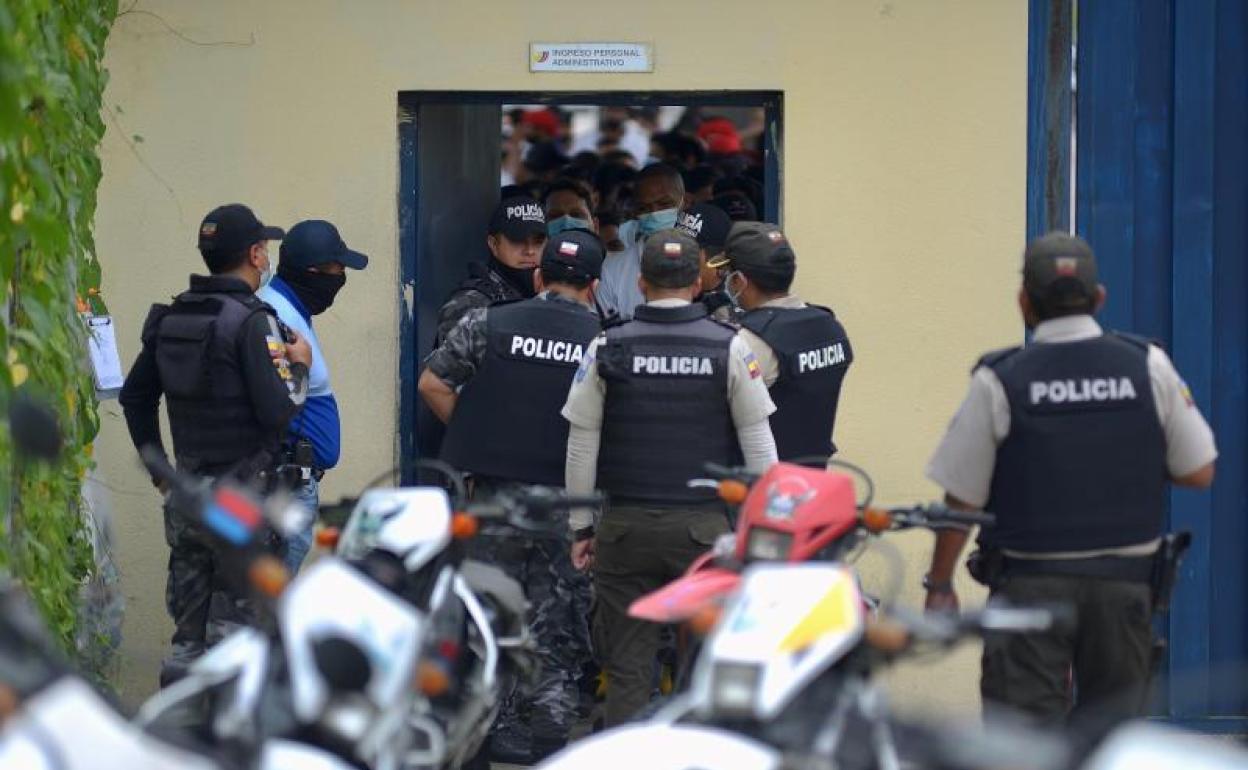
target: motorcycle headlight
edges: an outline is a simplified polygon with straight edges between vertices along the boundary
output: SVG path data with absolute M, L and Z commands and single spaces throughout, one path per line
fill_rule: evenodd
M 745 557 L 750 561 L 787 561 L 794 537 L 791 534 L 755 527 L 749 532 Z
M 711 692 L 712 696 L 712 704 L 716 712 L 723 714 L 747 715 L 751 713 L 762 672 L 761 668 L 755 665 L 734 663 L 721 663 L 714 667 Z

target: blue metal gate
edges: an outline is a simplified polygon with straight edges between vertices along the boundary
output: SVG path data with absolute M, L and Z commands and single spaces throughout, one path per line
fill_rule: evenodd
M 1029 62 L 1028 235 L 1070 227 L 1072 100 L 1074 109 L 1074 227 L 1096 250 L 1110 298 L 1101 318 L 1106 325 L 1163 339 L 1216 433 L 1221 456 L 1213 492 L 1174 491 L 1171 501 L 1172 528 L 1191 530 L 1197 537 L 1182 574 L 1169 621 L 1169 680 L 1160 709 L 1173 719 L 1212 731 L 1248 732 L 1248 503 L 1245 470 L 1248 423 L 1248 166 L 1248 0 L 1031 0 Z

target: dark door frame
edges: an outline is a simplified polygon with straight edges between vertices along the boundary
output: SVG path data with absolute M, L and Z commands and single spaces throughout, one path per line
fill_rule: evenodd
M 762 106 L 765 111 L 764 183 L 766 198 L 764 215 L 767 221 L 783 224 L 783 92 L 778 90 L 538 91 L 403 91 L 398 94 L 397 124 L 399 169 L 398 210 L 398 243 L 400 262 L 400 280 L 397 299 L 400 309 L 399 426 L 396 449 L 403 484 L 414 481 L 414 462 L 419 456 L 416 427 L 419 399 L 417 388 L 421 356 L 418 349 L 417 304 L 422 301 L 416 287 L 419 264 L 417 228 L 419 207 L 418 172 L 419 127 L 416 118 L 421 104 L 530 104 L 620 106 Z

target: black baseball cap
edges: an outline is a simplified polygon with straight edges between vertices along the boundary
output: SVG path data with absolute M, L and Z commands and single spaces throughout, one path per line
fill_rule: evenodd
M 675 228 L 659 231 L 649 236 L 644 243 L 641 260 L 641 275 L 649 283 L 660 288 L 684 288 L 692 285 L 700 274 L 700 253 L 697 241 L 687 233 Z
M 759 219 L 757 209 L 745 194 L 739 191 L 729 191 L 716 195 L 710 202 L 721 209 L 734 221 L 751 221 Z
M 350 269 L 364 269 L 368 263 L 368 256 L 348 248 L 334 225 L 324 220 L 304 220 L 291 227 L 284 239 L 280 248 L 280 264 L 293 267 L 304 268 L 337 261 Z
M 1082 306 L 1097 295 L 1098 284 L 1098 270 L 1095 256 L 1089 244 L 1081 238 L 1064 232 L 1051 232 L 1030 242 L 1024 251 L 1023 283 L 1025 291 L 1031 296 L 1056 308 Z
M 209 212 L 202 221 L 198 233 L 198 248 L 202 255 L 231 253 L 245 249 L 259 242 L 270 240 L 281 240 L 284 236 L 284 231 L 279 228 L 266 226 L 257 218 L 250 208 L 242 204 L 234 203 L 220 206 Z
M 699 203 L 678 214 L 676 228 L 694 237 L 702 250 L 706 251 L 708 255 L 719 255 L 723 250 L 729 231 L 732 226 L 732 221 L 722 209 L 709 203 Z M 722 266 L 722 261 L 719 265 L 713 264 L 710 266 L 717 267 Z M 710 259 L 707 263 L 714 263 L 716 259 Z
M 786 236 L 776 225 L 753 221 L 741 221 L 732 225 L 725 246 L 725 255 L 733 268 L 748 272 L 752 269 L 790 268 L 796 264 L 796 256 Z
M 564 278 L 598 279 L 601 275 L 601 269 L 605 256 L 603 244 L 597 235 L 585 229 L 572 229 L 560 233 L 550 238 L 543 251 L 540 267 L 545 280 L 557 280 Z
M 522 241 L 533 235 L 545 235 L 547 231 L 544 211 L 541 203 L 533 197 L 525 195 L 515 195 L 503 199 L 493 212 L 487 232 L 491 234 L 501 233 L 510 240 Z
M 523 165 L 538 174 L 548 173 L 567 165 L 569 158 L 565 155 L 552 142 L 536 142 L 529 147 L 523 158 Z

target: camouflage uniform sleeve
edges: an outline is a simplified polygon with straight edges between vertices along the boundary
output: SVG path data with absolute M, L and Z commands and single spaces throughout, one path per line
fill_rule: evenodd
M 487 342 L 486 329 L 486 308 L 469 308 L 449 331 L 440 347 L 433 351 L 427 361 L 427 367 L 436 376 L 451 388 L 458 389 L 468 382 L 476 373 L 485 355 Z
M 463 289 L 452 294 L 439 310 L 437 326 L 439 344 L 444 341 L 466 313 L 473 309 L 488 307 L 490 300 L 486 295 L 475 289 Z

